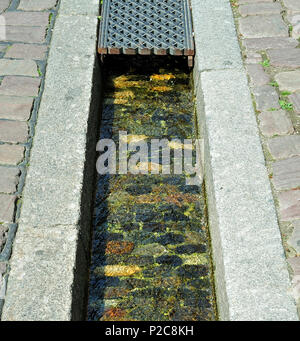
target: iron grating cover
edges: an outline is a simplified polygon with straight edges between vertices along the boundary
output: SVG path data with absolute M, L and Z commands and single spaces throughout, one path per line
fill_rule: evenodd
M 192 56 L 194 55 L 194 45 L 191 14 L 189 4 L 189 0 L 103 0 L 100 27 L 100 32 L 98 52 L 101 54 L 136 54 L 147 55 L 151 54 L 162 55 L 166 54 Z

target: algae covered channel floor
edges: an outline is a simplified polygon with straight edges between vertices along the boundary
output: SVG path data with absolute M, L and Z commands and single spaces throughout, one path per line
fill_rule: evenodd
M 216 316 L 210 246 L 203 187 L 187 186 L 184 175 L 146 174 L 128 174 L 106 174 L 97 176 L 94 210 L 92 254 L 89 283 L 88 320 L 97 321 L 194 321 L 215 320 Z M 108 57 L 104 64 L 104 97 L 101 116 L 99 139 L 113 139 L 118 148 L 119 138 L 119 131 L 127 131 L 129 141 L 134 134 L 149 143 L 151 139 L 189 139 L 196 138 L 195 110 L 190 69 L 186 68 L 182 58 L 152 57 L 119 57 Z

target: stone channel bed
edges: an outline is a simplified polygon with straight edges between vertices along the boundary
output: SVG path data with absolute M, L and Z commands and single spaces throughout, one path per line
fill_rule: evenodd
M 217 317 L 214 296 L 212 269 L 204 192 L 203 187 L 186 185 L 185 175 L 175 175 L 173 170 L 174 158 L 172 153 L 171 175 L 99 175 L 95 201 L 94 234 L 89 295 L 89 319 L 106 321 L 131 320 L 155 321 L 190 320 L 212 320 Z M 148 142 L 150 151 L 150 139 L 167 139 L 174 148 L 182 148 L 181 144 L 172 145 L 171 139 L 195 139 L 197 133 L 190 72 L 184 68 L 182 58 L 175 60 L 164 57 L 147 59 L 130 57 L 122 61 L 118 57 L 109 59 L 104 65 L 106 72 L 104 80 L 105 90 L 99 139 L 113 139 L 118 147 L 119 131 L 128 131 L 128 141 L 141 140 Z

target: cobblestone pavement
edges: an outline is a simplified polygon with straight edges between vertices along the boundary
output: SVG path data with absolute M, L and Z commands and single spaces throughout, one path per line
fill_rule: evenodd
M 93 249 L 89 295 L 89 320 L 146 320 L 166 321 L 175 320 L 212 320 L 216 318 L 213 294 L 209 239 L 208 235 L 203 190 L 197 186 L 186 186 L 185 177 L 181 175 L 130 175 L 106 175 L 98 177 L 95 210 Z M 107 84 L 102 116 L 100 138 L 113 138 L 117 144 L 120 129 L 126 131 L 130 134 L 139 135 L 140 139 L 155 138 L 177 138 L 181 140 L 196 137 L 194 122 L 194 106 L 189 74 L 182 69 L 182 59 L 169 66 L 166 61 L 156 63 L 153 58 L 150 62 L 136 62 L 135 67 L 131 59 L 130 66 L 124 63 L 106 65 L 105 69 L 112 70 L 104 84 Z
M 49 45 L 53 26 L 58 6 L 58 0 L 0 0 L 0 316 L 5 294 L 5 285 L 9 269 L 9 260 L 11 248 L 22 199 L 22 190 L 27 168 L 29 164 L 29 154 L 42 91 Z
M 254 103 L 267 165 L 272 186 L 284 244 L 293 280 L 293 294 L 299 305 L 300 293 L 300 47 L 300 0 L 232 0 L 231 2 L 236 21 L 237 29 Z

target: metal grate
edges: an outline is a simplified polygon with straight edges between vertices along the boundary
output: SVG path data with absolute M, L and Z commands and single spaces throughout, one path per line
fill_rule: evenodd
M 190 56 L 194 55 L 194 46 L 191 14 L 188 0 L 103 0 L 100 33 L 99 46 L 98 50 L 100 54 L 139 54 L 146 55 L 150 54 L 163 55 L 169 54 L 174 55 L 183 55 Z

